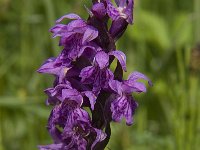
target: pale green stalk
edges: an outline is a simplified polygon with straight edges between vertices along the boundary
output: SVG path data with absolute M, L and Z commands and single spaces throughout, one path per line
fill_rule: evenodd
M 56 17 L 55 16 L 55 11 L 52 0 L 43 0 L 45 9 L 46 9 L 46 16 L 48 19 L 48 26 L 51 27 L 55 24 Z M 53 40 L 51 41 L 52 45 L 52 49 L 54 50 L 52 50 L 55 57 L 58 53 L 58 48 L 57 41 Z

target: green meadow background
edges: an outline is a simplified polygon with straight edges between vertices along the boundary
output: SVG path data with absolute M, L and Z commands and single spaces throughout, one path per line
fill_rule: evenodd
M 106 149 L 109 150 L 200 150 L 200 59 L 200 0 L 135 0 L 135 5 L 134 16 L 135 22 L 133 26 L 129 26 L 125 34 L 118 42 L 117 48 L 124 51 L 127 55 L 128 74 L 134 70 L 147 74 L 154 84 L 153 88 L 148 87 L 148 92 L 145 94 L 134 95 L 140 105 L 135 114 L 135 122 L 133 126 L 127 127 L 124 122 L 120 124 L 116 123 L 112 123 L 112 137 Z M 58 45 L 58 39 L 52 39 L 48 29 L 54 25 L 55 20 L 66 13 L 73 12 L 80 14 L 83 18 L 87 19 L 87 15 L 84 5 L 90 7 L 90 0 L 0 0 L 0 150 L 36 150 L 38 144 L 47 144 L 52 142 L 46 128 L 47 119 L 51 108 L 44 105 L 46 97 L 42 90 L 51 86 L 53 78 L 48 75 L 40 75 L 36 71 L 43 61 L 50 57 L 55 56 L 59 53 L 61 49 Z

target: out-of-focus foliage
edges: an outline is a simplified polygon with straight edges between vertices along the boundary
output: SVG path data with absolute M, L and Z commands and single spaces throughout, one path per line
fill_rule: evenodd
M 116 123 L 112 123 L 112 136 L 108 148 L 112 150 L 160 150 L 164 149 L 168 150 L 198 150 L 200 146 L 200 83 L 199 79 L 200 63 L 200 28 L 200 1 L 198 0 L 135 0 L 135 24 L 129 27 L 126 33 L 119 42 L 118 48 L 124 51 L 127 55 L 128 69 L 128 74 L 135 69 L 146 74 L 152 79 L 154 86 L 148 89 L 148 93 L 143 95 L 134 95 L 140 104 L 135 115 L 135 125 L 128 127 L 124 123 L 120 124 Z M 45 127 L 50 110 L 45 105 L 45 96 L 42 92 L 45 88 L 49 87 L 52 80 L 51 77 L 43 76 L 36 73 L 37 69 L 45 59 L 58 54 L 61 49 L 57 45 L 58 39 L 51 39 L 48 29 L 53 26 L 56 19 L 68 12 L 75 12 L 86 18 L 88 17 L 83 5 L 90 6 L 89 0 L 26 0 L 0 0 L 0 108 L 0 150 L 35 150 L 38 144 L 46 144 L 52 142 Z

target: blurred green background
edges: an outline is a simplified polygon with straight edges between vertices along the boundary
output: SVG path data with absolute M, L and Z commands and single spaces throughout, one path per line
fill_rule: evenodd
M 107 149 L 114 150 L 196 150 L 200 149 L 200 80 L 199 76 L 200 68 L 200 0 L 135 0 L 135 24 L 129 27 L 126 33 L 119 41 L 117 47 L 127 53 L 128 73 L 134 70 L 147 74 L 154 84 L 145 94 L 134 95 L 138 101 L 139 105 L 135 115 L 135 123 L 132 127 L 127 127 L 124 122 L 120 124 L 116 123 L 112 123 L 112 136 Z M 41 75 L 35 72 L 43 61 L 50 57 L 55 56 L 60 52 L 61 48 L 57 47 L 58 39 L 52 39 L 48 29 L 54 25 L 54 21 L 61 16 L 70 12 L 74 12 L 79 14 L 86 19 L 87 15 L 84 5 L 90 7 L 90 0 L 0 0 L 0 150 L 35 150 L 39 144 L 47 144 L 52 142 L 46 128 L 47 119 L 51 108 L 45 106 L 45 101 L 46 97 L 42 90 L 51 86 L 53 78 L 47 75 Z

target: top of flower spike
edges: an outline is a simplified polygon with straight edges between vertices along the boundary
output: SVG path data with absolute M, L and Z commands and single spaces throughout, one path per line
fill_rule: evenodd
M 106 14 L 106 9 L 103 3 L 98 3 L 94 4 L 91 11 L 97 18 L 102 19 Z
M 51 32 L 54 33 L 53 37 L 61 36 L 60 37 L 65 39 L 61 41 L 64 41 L 70 39 L 71 39 L 72 36 L 76 34 L 82 34 L 82 44 L 86 44 L 84 43 L 89 42 L 96 38 L 98 35 L 98 30 L 93 27 L 89 25 L 87 25 L 86 21 L 82 20 L 78 15 L 74 14 L 69 14 L 65 15 L 56 21 L 57 25 L 50 29 Z M 60 23 L 62 21 L 64 20 L 62 19 L 73 19 L 73 21 L 72 21 L 66 25 L 62 24 L 57 24 Z M 61 45 L 64 45 L 64 43 L 61 43 Z
M 120 18 L 124 18 L 129 24 L 132 24 L 133 22 L 133 12 L 134 4 L 134 0 L 115 0 L 115 2 L 117 6 L 117 8 L 112 4 L 111 0 L 106 0 L 107 4 L 107 12 L 109 16 L 110 16 L 112 20 L 116 20 Z

